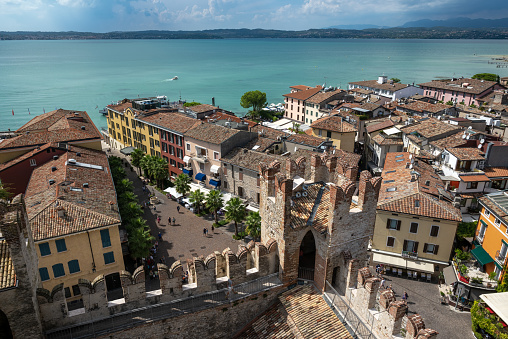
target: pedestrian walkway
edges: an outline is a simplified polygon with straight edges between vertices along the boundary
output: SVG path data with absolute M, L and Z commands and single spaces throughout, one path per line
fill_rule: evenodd
M 147 185 L 147 190 L 143 192 L 143 184 L 137 175 L 137 168 L 130 170 L 126 167 L 127 178 L 133 182 L 134 192 L 138 197 L 141 205 L 149 202 L 149 193 L 155 194 L 159 201 L 155 206 L 155 211 L 153 206 L 145 208 L 143 217 L 150 228 L 151 234 L 158 240 L 158 248 L 154 258 L 157 263 L 162 257 L 169 267 L 176 261 L 180 260 L 186 270 L 186 260 L 200 256 L 206 256 L 215 251 L 221 252 L 228 247 L 236 253 L 239 244 L 246 244 L 241 240 L 235 240 L 231 237 L 234 233 L 234 224 L 217 228 L 212 233 L 213 216 L 209 215 L 203 218 L 196 215 L 158 191 L 153 186 Z M 157 279 L 153 281 L 147 278 L 147 290 L 159 289 L 159 284 Z M 130 161 L 130 157 L 125 156 L 118 151 L 113 149 L 107 153 Z M 203 228 L 208 228 L 208 236 L 203 235 Z M 175 223 L 169 223 L 168 218 L 175 219 Z M 161 217 L 161 223 L 157 223 L 157 216 Z M 157 239 L 160 232 L 162 240 Z M 176 210 L 180 205 L 180 212 Z

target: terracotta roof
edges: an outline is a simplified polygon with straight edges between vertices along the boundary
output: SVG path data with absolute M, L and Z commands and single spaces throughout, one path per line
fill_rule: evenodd
M 253 151 L 245 148 L 237 147 L 227 154 L 220 159 L 220 161 L 227 163 L 257 172 L 259 171 L 259 165 L 264 163 L 268 164 L 276 160 L 282 161 L 283 159 L 281 156 L 271 155 L 264 153 Z
M 321 91 L 322 87 L 321 86 L 317 86 L 309 89 L 291 93 L 285 94 L 282 96 L 299 100 L 306 100 L 314 95 L 320 91 Z
M 256 125 L 250 130 L 253 132 L 258 133 L 258 136 L 274 140 L 277 140 L 278 137 L 284 137 L 288 134 L 285 132 L 268 127 L 260 125 Z
M 185 137 L 207 142 L 214 144 L 220 144 L 225 141 L 233 137 L 241 132 L 240 130 L 232 129 L 213 124 L 205 123 L 197 125 L 190 129 L 185 133 Z
M 461 127 L 448 124 L 444 123 L 437 119 L 432 118 L 425 120 L 421 121 L 415 124 L 402 127 L 401 129 L 406 135 L 413 134 L 417 136 L 421 136 L 428 139 L 429 138 L 435 137 L 449 132 L 461 130 Z
M 194 106 L 186 107 L 187 110 L 190 110 L 196 113 L 209 112 L 207 111 L 219 110 L 219 108 L 208 104 L 202 104 Z
M 453 148 L 464 145 L 467 143 L 467 139 L 463 139 L 463 131 L 458 131 L 458 132 L 449 136 L 430 142 L 432 145 L 442 150 L 446 148 Z
M 314 95 L 308 99 L 307 98 L 307 102 L 313 103 L 320 104 L 328 100 L 334 96 L 344 91 L 340 89 L 338 89 L 334 91 L 324 92 L 319 92 Z
M 329 154 L 338 158 L 338 162 L 346 167 L 358 167 L 360 160 L 362 156 L 359 154 L 354 153 L 345 151 L 340 149 L 333 149 Z M 310 171 L 310 161 L 312 155 L 322 155 L 323 153 L 316 152 L 306 149 L 300 148 L 290 155 L 291 158 L 295 160 L 302 156 L 306 158 L 306 162 L 309 166 Z
M 368 133 L 372 133 L 372 132 L 384 129 L 391 127 L 395 125 L 394 122 L 389 119 L 386 120 L 378 123 L 369 124 L 366 128 L 366 129 Z
M 50 142 L 72 142 L 70 141 L 101 139 L 101 134 L 91 120 L 86 112 L 59 109 L 38 116 L 31 120 L 16 131 L 19 135 L 9 139 L 4 139 L 0 144 L 0 149 L 9 149 L 21 147 L 41 145 Z
M 167 112 L 165 113 L 157 113 L 152 115 L 146 116 L 138 116 L 138 119 L 158 126 L 163 129 L 174 131 L 182 134 L 186 132 L 190 129 L 198 125 L 203 124 L 201 120 L 194 119 L 187 116 L 183 114 L 174 112 Z
M 484 152 L 475 147 L 454 148 L 450 148 L 446 147 L 446 149 L 449 153 L 453 155 L 459 160 L 463 161 L 484 160 Z
M 313 227 L 319 232 L 325 231 L 327 227 L 329 216 L 329 209 L 330 205 L 329 190 L 325 189 L 323 192 L 320 202 L 317 209 L 317 212 L 313 220 L 310 220 L 311 213 L 315 204 L 317 195 L 323 185 L 315 184 L 308 187 L 306 191 L 309 194 L 293 200 L 294 203 L 291 209 L 291 224 L 294 229 L 307 227 L 307 222 L 310 222 Z
M 277 143 L 277 141 L 272 139 L 262 137 L 258 137 L 253 140 L 244 146 L 248 149 L 257 152 L 264 152 L 268 150 L 275 143 Z
M 131 101 L 127 101 L 116 105 L 108 105 L 107 108 L 118 112 L 123 112 L 128 108 L 132 108 L 132 103 Z
M 493 81 L 488 81 L 476 79 L 464 78 L 459 79 L 451 80 L 445 80 L 441 81 L 435 80 L 429 82 L 418 84 L 418 86 L 423 87 L 428 87 L 438 89 L 443 89 L 451 91 L 469 93 L 476 94 L 480 94 L 489 89 L 495 86 L 497 83 Z
M 438 113 L 444 111 L 449 108 L 451 108 L 452 107 L 444 104 L 435 104 L 429 103 L 422 101 L 415 101 L 407 104 L 398 104 L 397 106 L 401 108 L 413 111 L 422 112 Z
M 34 242 L 49 238 L 86 230 L 120 223 L 116 194 L 109 167 L 107 156 L 103 152 L 94 150 L 71 146 L 67 153 L 34 169 L 27 188 L 25 196 L 28 217 L 32 228 Z M 57 210 L 64 208 L 65 216 L 58 216 Z M 54 183 L 49 182 L 54 179 Z
M 349 84 L 357 85 L 369 88 L 373 88 L 378 89 L 385 90 L 393 92 L 404 89 L 405 88 L 409 86 L 409 85 L 399 83 L 395 83 L 391 84 L 389 82 L 387 83 L 379 84 L 377 80 L 365 80 L 367 81 L 350 82 Z
M 320 145 L 325 141 L 324 139 L 305 134 L 292 134 L 287 137 L 286 141 L 289 142 L 316 147 Z
M 492 179 L 495 178 L 507 177 L 508 179 L 508 168 L 506 167 L 488 167 L 483 170 L 485 172 L 486 176 Z
M 349 123 L 345 121 L 340 117 L 335 116 L 321 118 L 315 121 L 311 124 L 311 128 L 315 128 L 320 129 L 342 133 L 355 132 L 357 131 L 356 127 Z
M 422 161 L 414 161 L 411 169 L 406 165 L 411 164 L 410 154 L 406 152 L 389 152 L 386 156 L 385 163 L 382 175 L 383 180 L 378 201 L 377 209 L 382 210 L 441 219 L 456 221 L 461 221 L 462 217 L 459 209 L 455 208 L 450 201 L 453 197 L 446 191 L 443 183 L 435 173 L 433 167 Z
M 221 112 L 217 112 L 212 114 L 207 117 L 208 121 L 212 119 L 219 120 L 226 120 L 233 121 L 239 123 L 243 122 L 248 124 L 249 128 L 252 127 L 256 126 L 258 124 L 257 122 L 246 119 L 241 118 L 233 115 Z
M 491 180 L 485 174 L 481 173 L 482 174 L 460 174 L 459 177 L 463 182 L 488 182 Z
M 0 239 L 0 290 L 3 289 L 12 287 L 16 286 L 16 277 L 14 267 L 11 256 L 7 241 L 4 239 Z
M 508 225 L 508 197 L 505 191 L 500 193 L 493 193 L 485 195 L 479 199 L 480 203 L 490 210 L 490 212 L 494 213 L 498 218 L 502 219 L 505 224 Z
M 278 300 L 274 305 L 271 306 L 246 327 L 241 332 L 236 338 L 249 339 L 269 338 L 274 339 L 292 339 L 296 337 L 287 322 L 287 314 L 282 305 Z
M 296 86 L 291 86 L 289 87 L 295 89 L 300 90 L 305 90 L 313 88 L 312 86 L 300 85 L 294 85 Z
M 377 144 L 380 145 L 403 145 L 403 143 L 402 138 L 395 138 L 389 137 L 383 134 L 384 133 L 380 133 L 376 135 L 371 139 Z
M 347 91 L 351 93 L 356 93 L 368 95 L 374 93 L 370 90 L 369 90 L 361 88 L 354 88 L 350 90 Z

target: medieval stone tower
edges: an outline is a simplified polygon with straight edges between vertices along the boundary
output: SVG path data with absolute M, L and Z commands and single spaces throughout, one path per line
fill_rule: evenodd
M 372 178 L 368 171 L 361 172 L 358 186 L 348 178 L 354 169 L 344 167 L 336 157 L 325 154 L 311 156 L 310 180 L 303 181 L 310 176 L 305 171 L 306 165 L 303 157 L 295 161 L 288 159 L 284 167 L 276 161 L 266 166 L 261 164 L 261 196 L 260 213 L 262 217 L 261 237 L 263 243 L 276 241 L 278 248 L 280 278 L 285 283 L 296 281 L 298 277 L 313 280 L 318 288 L 324 289 L 327 281 L 343 292 L 355 280 L 350 277 L 357 274 L 357 269 L 364 266 L 368 261 L 367 247 L 374 228 L 378 195 L 381 184 L 381 178 Z
M 18 195 L 11 203 L 0 201 L 0 252 L 2 263 L 0 270 L 1 287 L 0 292 L 0 338 L 42 338 L 42 328 L 36 294 L 36 290 L 39 283 L 38 267 L 38 262 L 31 231 L 27 223 L 28 222 L 22 195 Z

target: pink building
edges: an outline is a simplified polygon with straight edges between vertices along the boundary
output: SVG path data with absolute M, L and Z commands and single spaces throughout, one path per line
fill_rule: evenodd
M 285 111 L 284 116 L 289 119 L 297 121 L 301 123 L 305 123 L 305 109 L 306 101 L 317 93 L 323 88 L 320 86 L 312 87 L 301 85 L 296 86 L 291 86 L 291 93 L 287 94 L 284 94 Z
M 477 99 L 483 98 L 496 90 L 505 88 L 496 82 L 476 79 L 461 78 L 457 79 L 454 79 L 442 81 L 434 80 L 430 82 L 419 84 L 419 86 L 424 90 L 424 95 L 445 102 L 451 101 L 455 103 L 463 103 L 468 106 L 472 104 L 479 106 Z

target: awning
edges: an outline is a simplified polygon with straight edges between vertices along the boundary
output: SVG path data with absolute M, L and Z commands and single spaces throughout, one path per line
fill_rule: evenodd
M 198 173 L 195 175 L 195 179 L 199 181 L 202 181 L 206 179 L 206 175 L 202 173 Z
M 188 164 L 191 159 L 192 158 L 188 156 L 184 156 L 183 161 L 184 163 Z
M 443 269 L 443 274 L 445 279 L 445 283 L 448 285 L 452 284 L 457 281 L 457 277 L 454 270 L 453 266 L 449 266 Z
M 178 193 L 174 187 L 169 187 L 163 191 L 166 192 L 170 194 L 177 199 L 183 196 L 181 195 L 183 194 Z
M 482 246 L 479 246 L 472 250 L 471 249 L 471 253 L 480 264 L 483 265 L 487 264 L 494 261 L 494 259 L 484 250 Z
M 190 169 L 183 168 L 182 171 L 183 173 L 189 175 L 187 176 L 191 176 L 193 175 L 193 171 L 194 170 Z
M 229 200 L 231 200 L 233 196 L 229 193 L 224 193 L 222 198 L 224 205 L 225 206 Z
M 421 261 L 417 261 L 407 260 L 405 258 L 389 255 L 378 253 L 373 253 L 373 262 L 386 264 L 386 265 L 422 272 L 430 273 L 434 273 L 434 264 Z
M 253 212 L 259 212 L 259 209 L 250 205 L 248 205 L 247 204 L 246 209 Z
M 130 147 L 126 147 L 119 151 L 121 152 L 121 153 L 125 155 L 129 155 L 134 151 L 135 147 L 129 146 Z
M 219 172 L 220 166 L 214 165 L 212 165 L 210 169 L 210 172 L 216 174 Z
M 219 180 L 210 179 L 209 184 L 213 186 L 217 187 L 221 185 L 221 181 Z

